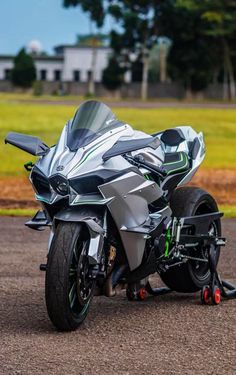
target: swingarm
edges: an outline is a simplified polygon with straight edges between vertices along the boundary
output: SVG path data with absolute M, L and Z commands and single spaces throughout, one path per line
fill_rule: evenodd
M 221 297 L 226 298 L 236 298 L 236 286 L 229 282 L 221 279 L 217 270 L 217 255 L 215 249 L 218 246 L 225 246 L 226 240 L 224 237 L 216 236 L 209 233 L 209 228 L 212 221 L 216 220 L 223 216 L 223 213 L 218 212 L 189 217 L 179 218 L 174 218 L 171 226 L 166 236 L 166 250 L 163 259 L 158 265 L 159 271 L 165 271 L 172 267 L 175 267 L 189 261 L 194 261 L 208 263 L 210 274 L 210 283 L 202 288 L 201 295 L 201 300 L 203 304 L 210 304 L 211 302 L 216 305 L 220 303 Z M 196 254 L 196 256 L 188 253 L 191 248 L 197 250 L 199 248 L 203 248 L 208 249 L 206 256 L 202 258 Z M 154 290 L 150 290 L 150 286 L 148 284 L 148 290 L 150 294 L 160 294 L 158 289 Z
M 224 215 L 218 212 L 205 214 L 192 217 L 174 218 L 170 226 L 166 231 L 165 242 L 163 247 L 163 241 L 159 240 L 154 251 L 158 257 L 154 257 L 154 253 L 150 258 L 149 267 L 149 272 L 154 264 L 158 273 L 165 272 L 170 268 L 179 266 L 190 261 L 203 262 L 208 264 L 210 272 L 210 283 L 202 288 L 201 293 L 201 300 L 203 304 L 210 304 L 211 302 L 216 305 L 220 303 L 221 297 L 226 298 L 236 298 L 236 286 L 227 281 L 221 280 L 217 270 L 217 257 L 215 249 L 218 246 L 225 246 L 226 242 L 225 238 L 209 233 L 210 222 L 211 223 Z M 145 286 L 131 295 L 127 295 L 129 299 L 144 299 L 145 293 L 156 296 L 172 292 L 168 287 L 156 288 L 152 288 L 149 282 Z M 199 250 L 197 250 L 202 248 L 206 249 L 204 257 L 200 257 Z M 134 271 L 133 276 L 133 283 L 136 275 Z M 129 290 L 130 294 L 133 291 Z

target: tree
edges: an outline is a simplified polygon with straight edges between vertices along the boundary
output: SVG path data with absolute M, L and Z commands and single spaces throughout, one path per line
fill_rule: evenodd
M 102 0 L 63 0 L 63 6 L 67 8 L 72 6 L 74 7 L 79 6 L 84 12 L 88 13 L 90 18 L 91 23 L 91 25 L 93 21 L 97 27 L 97 28 L 101 28 L 103 24 L 104 20 L 104 1 Z M 95 37 L 90 39 L 91 42 L 92 52 L 91 73 L 89 81 L 89 94 L 94 95 L 95 93 L 95 72 L 96 66 L 97 48 L 98 44 L 99 46 L 98 39 Z
M 171 40 L 165 37 L 162 37 L 158 39 L 158 44 L 153 47 L 150 53 L 149 76 L 149 82 L 155 82 L 159 81 L 163 83 L 167 82 L 167 60 L 170 48 L 171 48 Z
M 118 89 L 121 85 L 123 81 L 123 79 L 124 69 L 121 68 L 115 57 L 111 57 L 108 64 L 107 68 L 103 71 L 103 78 L 102 78 L 104 86 L 109 90 L 114 91 Z
M 36 71 L 33 59 L 31 55 L 27 54 L 24 48 L 22 48 L 17 55 L 14 60 L 14 66 L 12 72 L 11 78 L 14 85 L 19 87 L 26 88 L 31 87 L 31 86 L 33 82 L 36 78 Z
M 109 37 L 109 34 L 97 33 L 96 36 L 95 36 L 91 34 L 78 34 L 77 37 L 77 44 L 80 46 L 93 46 L 94 44 L 94 38 L 96 41 L 97 46 L 103 46 L 105 41 L 107 41 Z
M 137 58 L 142 64 L 142 75 L 141 96 L 144 101 L 147 97 L 149 64 L 150 62 L 150 52 L 157 41 L 158 31 L 158 26 L 157 22 L 160 2 L 162 1 L 146 0 L 138 0 L 134 1 L 130 0 L 109 0 L 110 5 L 108 9 L 109 12 L 120 25 L 123 30 L 117 34 L 115 39 L 113 30 L 113 39 L 117 42 L 120 38 L 123 49 L 126 53 L 126 60 L 129 60 L 129 56 L 133 54 L 137 54 Z
M 147 99 L 148 79 L 150 67 L 150 56 L 160 36 L 167 36 L 172 43 L 168 57 L 168 69 L 169 75 L 172 79 L 182 81 L 186 87 L 193 91 L 203 90 L 210 82 L 220 81 L 223 77 L 225 97 L 229 91 L 231 99 L 235 98 L 235 70 L 234 66 L 236 62 L 236 0 L 230 0 L 118 0 L 100 0 L 96 1 L 86 0 L 64 0 L 65 6 L 72 5 L 80 5 L 82 9 L 90 14 L 90 18 L 100 27 L 103 23 L 105 15 L 110 14 L 116 22 L 113 23 L 119 26 L 119 32 L 114 27 L 111 33 L 111 46 L 116 54 L 119 64 L 128 69 L 135 67 L 142 71 L 142 98 Z M 160 55 L 160 64 L 162 68 L 161 81 L 166 80 L 166 51 L 162 48 Z M 135 55 L 135 59 L 130 58 Z
M 233 58 L 235 54 L 236 20 L 236 4 L 235 0 L 216 0 L 212 1 L 206 0 L 177 0 L 177 5 L 181 8 L 193 11 L 198 14 L 201 19 L 205 22 L 205 27 L 201 29 L 201 34 L 207 36 L 211 43 L 211 49 L 213 46 L 218 53 L 218 61 L 220 61 L 224 72 L 224 97 L 227 97 L 227 93 L 229 90 L 230 98 L 235 99 L 236 95 L 235 78 L 233 64 Z
M 182 82 L 189 91 L 198 91 L 203 89 L 212 81 L 214 68 L 217 67 L 216 50 L 216 46 L 209 43 L 211 42 L 210 37 L 202 33 L 202 31 L 206 26 L 206 21 L 200 17 L 200 13 L 193 9 L 177 6 L 176 1 L 166 0 L 163 5 L 161 10 L 160 25 L 160 32 L 164 35 L 168 36 L 172 43 L 168 57 L 168 71 L 169 75 L 173 80 Z

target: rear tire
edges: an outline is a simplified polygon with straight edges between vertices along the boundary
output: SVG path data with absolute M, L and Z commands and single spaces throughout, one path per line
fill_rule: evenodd
M 194 261 L 190 261 L 177 267 L 174 267 L 161 274 L 161 278 L 169 288 L 178 292 L 182 292 L 189 293 L 201 290 L 204 286 L 209 284 L 210 280 L 210 272 L 207 264 Z M 218 207 L 213 197 L 208 193 L 200 188 L 192 187 L 182 187 L 175 190 L 171 197 L 170 204 L 173 213 L 173 217 L 185 217 L 198 215 L 218 211 Z M 218 219 L 212 223 L 208 231 L 213 233 L 212 234 L 220 236 L 221 234 L 221 224 L 220 219 Z M 220 251 L 220 247 L 215 247 L 217 263 L 218 263 Z M 199 249 L 202 257 L 206 258 L 207 254 L 205 254 L 203 249 Z
M 90 239 L 86 229 L 83 228 L 81 224 L 62 222 L 57 226 L 55 235 L 50 249 L 46 271 L 45 293 L 47 310 L 51 321 L 58 330 L 63 331 L 71 331 L 76 329 L 83 321 L 86 318 L 91 300 L 93 295 L 94 281 L 90 281 L 86 277 L 88 273 L 88 259 L 86 255 L 89 245 Z

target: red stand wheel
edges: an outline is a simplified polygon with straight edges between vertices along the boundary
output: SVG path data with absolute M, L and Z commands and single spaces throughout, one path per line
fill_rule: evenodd
M 213 304 L 218 305 L 221 301 L 221 292 L 219 288 L 220 287 L 215 286 L 213 290 L 212 297 Z
M 204 286 L 201 292 L 201 302 L 206 305 L 209 304 L 210 304 L 210 290 L 209 286 L 205 286 L 205 288 Z
M 139 285 L 139 288 L 137 288 L 127 287 L 126 292 L 126 296 L 129 301 L 136 301 L 134 300 L 142 301 L 146 298 L 147 294 L 147 291 L 145 287 L 141 287 L 141 289 Z
M 143 301 L 146 297 L 147 296 L 147 292 L 145 287 L 144 287 L 140 289 L 137 294 L 137 298 L 139 301 Z

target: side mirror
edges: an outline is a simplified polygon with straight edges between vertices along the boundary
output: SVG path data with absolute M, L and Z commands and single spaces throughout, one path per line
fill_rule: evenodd
M 33 136 L 23 134 L 14 132 L 10 132 L 5 139 L 5 144 L 9 143 L 10 144 L 19 148 L 35 156 L 40 156 L 44 155 L 51 149 L 38 138 Z

